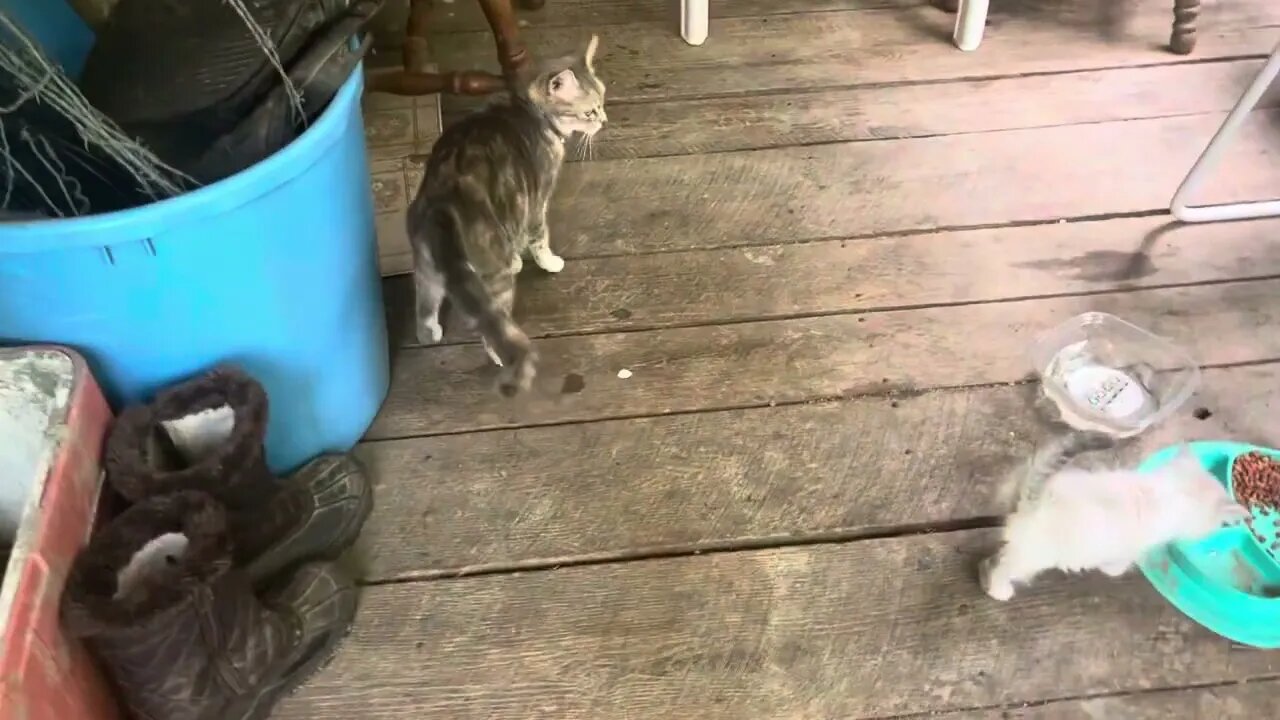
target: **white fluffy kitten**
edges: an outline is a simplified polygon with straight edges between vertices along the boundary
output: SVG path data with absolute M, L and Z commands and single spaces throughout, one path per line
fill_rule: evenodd
M 1006 518 L 1003 549 L 980 565 L 980 583 L 992 598 L 1003 601 L 1013 597 L 1015 583 L 1028 584 L 1039 572 L 1054 568 L 1066 571 L 1098 569 L 1113 577 L 1121 575 L 1150 550 L 1176 540 L 1200 539 L 1223 526 L 1247 519 L 1250 511 L 1232 499 L 1226 489 L 1199 462 L 1185 445 L 1171 462 L 1155 472 L 1145 473 L 1128 470 L 1096 471 L 1066 468 L 1072 457 L 1086 451 L 1110 446 L 1110 439 L 1095 433 L 1080 433 L 1056 441 L 1038 455 L 1020 485 L 1020 497 L 1014 511 Z

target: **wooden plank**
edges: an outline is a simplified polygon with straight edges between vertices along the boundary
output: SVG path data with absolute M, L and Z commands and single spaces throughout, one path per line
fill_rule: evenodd
M 1117 69 L 1053 75 L 918 85 L 912 84 L 631 104 L 621 103 L 609 109 L 610 124 L 592 143 L 592 157 L 602 159 L 665 156 L 849 141 L 931 136 L 1157 117 L 1229 110 L 1260 68 L 1262 60 Z M 1259 107 L 1277 107 L 1280 87 L 1265 96 Z
M 1205 364 L 1228 364 L 1280 357 L 1280 335 L 1264 330 L 1280 323 L 1280 281 L 1273 280 L 1072 297 L 673 329 L 659 331 L 550 338 L 537 342 L 542 358 L 532 391 L 514 400 L 502 399 L 493 388 L 493 367 L 476 344 L 402 351 L 392 371 L 392 391 L 366 437 L 377 439 L 779 403 L 898 390 L 1006 382 L 1022 379 L 1028 370 L 1024 354 L 1035 333 L 1086 310 L 1111 312 L 1166 336 L 1179 338 Z M 624 368 L 633 374 L 625 380 L 616 375 Z
M 977 531 L 752 552 L 727 553 L 436 582 L 387 585 L 365 589 L 358 625 L 333 664 L 274 714 L 284 719 L 448 717 L 452 720 L 601 719 L 807 720 L 817 718 L 873 718 L 1112 692 L 1273 676 L 1280 671 L 1280 654 L 1233 651 L 1230 643 L 1195 626 L 1136 577 L 1117 581 L 1098 576 L 1046 580 L 1007 605 L 990 601 L 975 584 L 974 565 L 995 544 L 993 532 Z
M 1174 717 L 1183 720 L 1219 720 L 1226 718 L 1270 717 L 1275 715 L 1280 686 L 1274 679 L 1205 688 L 1191 688 L 1056 702 L 1032 707 L 972 711 L 943 715 L 948 720 L 1167 720 Z
M 1165 64 L 1187 61 L 1166 51 L 1172 17 L 1169 3 L 1154 0 L 1141 3 L 1118 38 L 1092 26 L 1098 10 L 1095 3 L 1067 3 L 1046 9 L 1043 3 L 1023 3 L 1009 9 L 1009 14 L 995 16 L 984 39 L 981 55 L 961 53 L 949 41 L 955 17 L 931 7 L 794 14 L 765 17 L 724 18 L 712 21 L 708 46 L 689 47 L 674 30 L 673 20 L 592 28 L 530 28 L 524 37 L 535 54 L 551 57 L 582 47 L 590 31 L 602 36 L 598 64 L 613 102 L 709 96 L 910 81 L 915 82 Z M 1280 7 L 1265 0 L 1220 3 L 1200 17 L 1195 61 L 1266 54 L 1274 45 L 1274 26 L 1280 22 Z M 486 31 L 433 36 L 434 56 L 443 67 L 498 69 L 492 39 Z M 450 97 L 445 104 L 467 101 Z
M 944 232 L 856 241 L 838 240 L 742 249 L 695 251 L 577 260 L 553 278 L 532 269 L 525 273 L 516 299 L 521 326 L 533 336 L 645 329 L 815 314 L 979 302 L 1011 298 L 1093 292 L 1280 275 L 1280 253 L 1260 253 L 1280 232 L 1280 220 L 1173 226 L 1166 217 L 1155 217 Z M 393 311 L 393 339 L 416 346 L 412 324 L 412 282 L 408 276 L 386 282 L 385 298 Z M 472 340 L 460 323 L 451 324 L 449 339 Z
M 786 540 L 858 536 L 893 526 L 921 527 L 993 516 L 992 481 L 1026 457 L 1047 431 L 1033 407 L 1034 386 L 996 386 L 800 405 L 367 443 L 357 451 L 378 481 L 378 504 L 362 536 L 360 551 L 366 578 L 374 581 L 432 576 L 773 543 Z M 1278 443 L 1273 410 L 1280 401 L 1280 364 L 1205 370 L 1201 391 L 1185 408 L 1116 458 L 1131 462 L 1160 446 L 1188 438 L 1232 438 L 1269 445 Z M 1196 408 L 1211 410 L 1205 421 L 1193 416 Z
M 517 11 L 522 27 L 574 27 L 586 34 L 604 26 L 640 22 L 664 23 L 673 34 L 678 27 L 679 17 L 678 5 L 674 2 L 647 0 L 550 0 L 543 10 L 538 12 Z M 734 0 L 730 2 L 711 3 L 709 9 L 712 18 L 753 17 L 812 12 L 916 7 L 927 4 L 926 0 Z M 488 26 L 477 2 L 456 1 L 436 4 L 431 24 L 432 32 L 449 33 L 463 31 L 488 31 Z
M 736 154 L 713 158 L 669 158 L 627 163 L 596 163 L 569 168 L 552 212 L 557 244 L 569 256 L 777 239 L 897 230 L 929 223 L 946 225 L 1028 220 L 1162 207 L 1220 118 L 1211 117 L 1047 129 L 946 138 Z M 1177 112 L 1189 98 L 1205 98 L 1204 107 L 1228 104 L 1243 77 L 1214 77 L 1229 70 L 1245 76 L 1255 62 L 1122 71 L 1104 84 L 1081 81 L 1080 91 L 1068 96 L 1082 100 L 1067 106 L 1079 108 L 1125 107 L 1084 91 L 1086 87 L 1128 88 L 1154 112 Z M 874 107 L 921 109 L 924 117 L 947 118 L 937 123 L 994 122 L 991 118 L 1020 117 L 1034 123 L 1038 110 L 995 113 L 976 111 L 953 113 L 905 98 Z M 1274 163 L 1232 164 L 1239 198 L 1275 188 Z M 992 203 L 1009 199 L 1012 185 L 1052 208 L 1046 213 L 993 212 Z M 1241 138 L 1241 151 L 1272 148 L 1267 119 L 1255 119 L 1252 133 Z M 905 109 L 898 115 L 870 121 L 875 126 L 908 123 L 907 132 L 927 133 L 941 128 L 910 124 L 915 109 Z M 919 186 L 973 188 L 972 192 L 931 195 L 922 203 Z M 1128 72 L 1163 75 L 1166 80 L 1150 85 L 1124 79 Z M 1013 108 L 1039 108 L 1050 114 L 1063 103 L 1014 103 Z M 1170 73 L 1178 73 L 1195 92 L 1178 91 Z M 1104 184 L 1094 180 L 1099 175 L 1115 177 L 1122 172 L 1123 180 Z M 389 269 L 408 270 L 406 248 L 401 262 L 388 264 Z M 677 126 L 666 138 L 696 137 Z M 653 203 L 622 203 L 633 193 Z M 1070 76 L 1034 79 L 1048 86 Z M 915 88 L 880 88 L 871 92 L 919 91 Z M 1077 153 L 1089 142 L 1099 148 L 1097 153 Z M 704 126 L 716 127 L 702 114 L 691 117 Z M 936 86 L 943 100 L 961 102 L 947 95 L 945 86 Z M 688 203 L 689 194 L 704 196 L 703 203 Z M 988 84 L 1025 83 L 1031 80 L 1001 80 Z M 1044 177 L 1063 178 L 1062 184 L 1043 182 Z M 993 161 L 976 168 L 975 157 Z M 665 104 L 631 107 L 647 109 L 665 108 Z M 1013 167 L 1007 176 L 991 171 Z
M 1211 115 L 821 147 L 721 154 L 716 156 L 608 162 L 569 172 L 554 215 L 562 242 L 570 253 L 651 251 L 692 244 L 691 235 L 701 245 L 744 244 L 759 238 L 785 239 L 869 234 L 917 228 L 1041 220 L 1157 209 L 1167 204 L 1169 195 L 1222 118 Z M 1239 198 L 1263 196 L 1276 186 L 1270 113 L 1258 113 L 1241 133 L 1239 148 L 1269 157 L 1232 171 L 1215 186 L 1212 196 Z M 573 217 L 594 219 L 596 234 L 590 238 Z M 625 184 L 635 202 L 620 203 Z M 921 194 L 928 187 L 939 192 Z
M 658 252 L 679 249 L 752 245 L 957 227 L 1032 222 L 1162 209 L 1225 115 L 1215 114 L 937 137 L 673 157 L 576 163 L 566 167 L 550 213 L 552 245 L 568 257 Z M 1248 118 L 1218 173 L 1206 184 L 1204 201 L 1273 198 L 1280 185 L 1280 149 L 1274 141 L 1275 111 L 1258 111 Z

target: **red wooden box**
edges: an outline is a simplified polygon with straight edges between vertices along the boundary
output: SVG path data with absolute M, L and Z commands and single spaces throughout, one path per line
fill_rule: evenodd
M 0 720 L 114 720 L 120 716 L 105 681 L 81 644 L 63 634 L 59 620 L 59 604 L 69 565 L 88 539 L 98 507 L 102 485 L 101 452 L 111 413 L 83 359 L 71 350 L 49 346 L 0 349 L 0 539 L 13 546 L 0 589 Z

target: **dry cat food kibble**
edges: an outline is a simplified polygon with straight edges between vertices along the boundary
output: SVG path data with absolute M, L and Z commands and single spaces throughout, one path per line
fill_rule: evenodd
M 1258 452 L 1252 452 L 1237 457 L 1232 467 L 1232 477 L 1233 491 L 1237 500 L 1251 509 L 1273 512 L 1280 506 L 1280 463 Z

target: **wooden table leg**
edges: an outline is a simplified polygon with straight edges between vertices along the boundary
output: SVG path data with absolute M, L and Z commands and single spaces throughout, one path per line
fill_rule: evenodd
M 1190 54 L 1194 50 L 1196 43 L 1196 25 L 1200 9 L 1200 0 L 1175 0 L 1174 15 L 1174 22 L 1170 42 L 1170 48 L 1172 52 L 1182 55 Z

